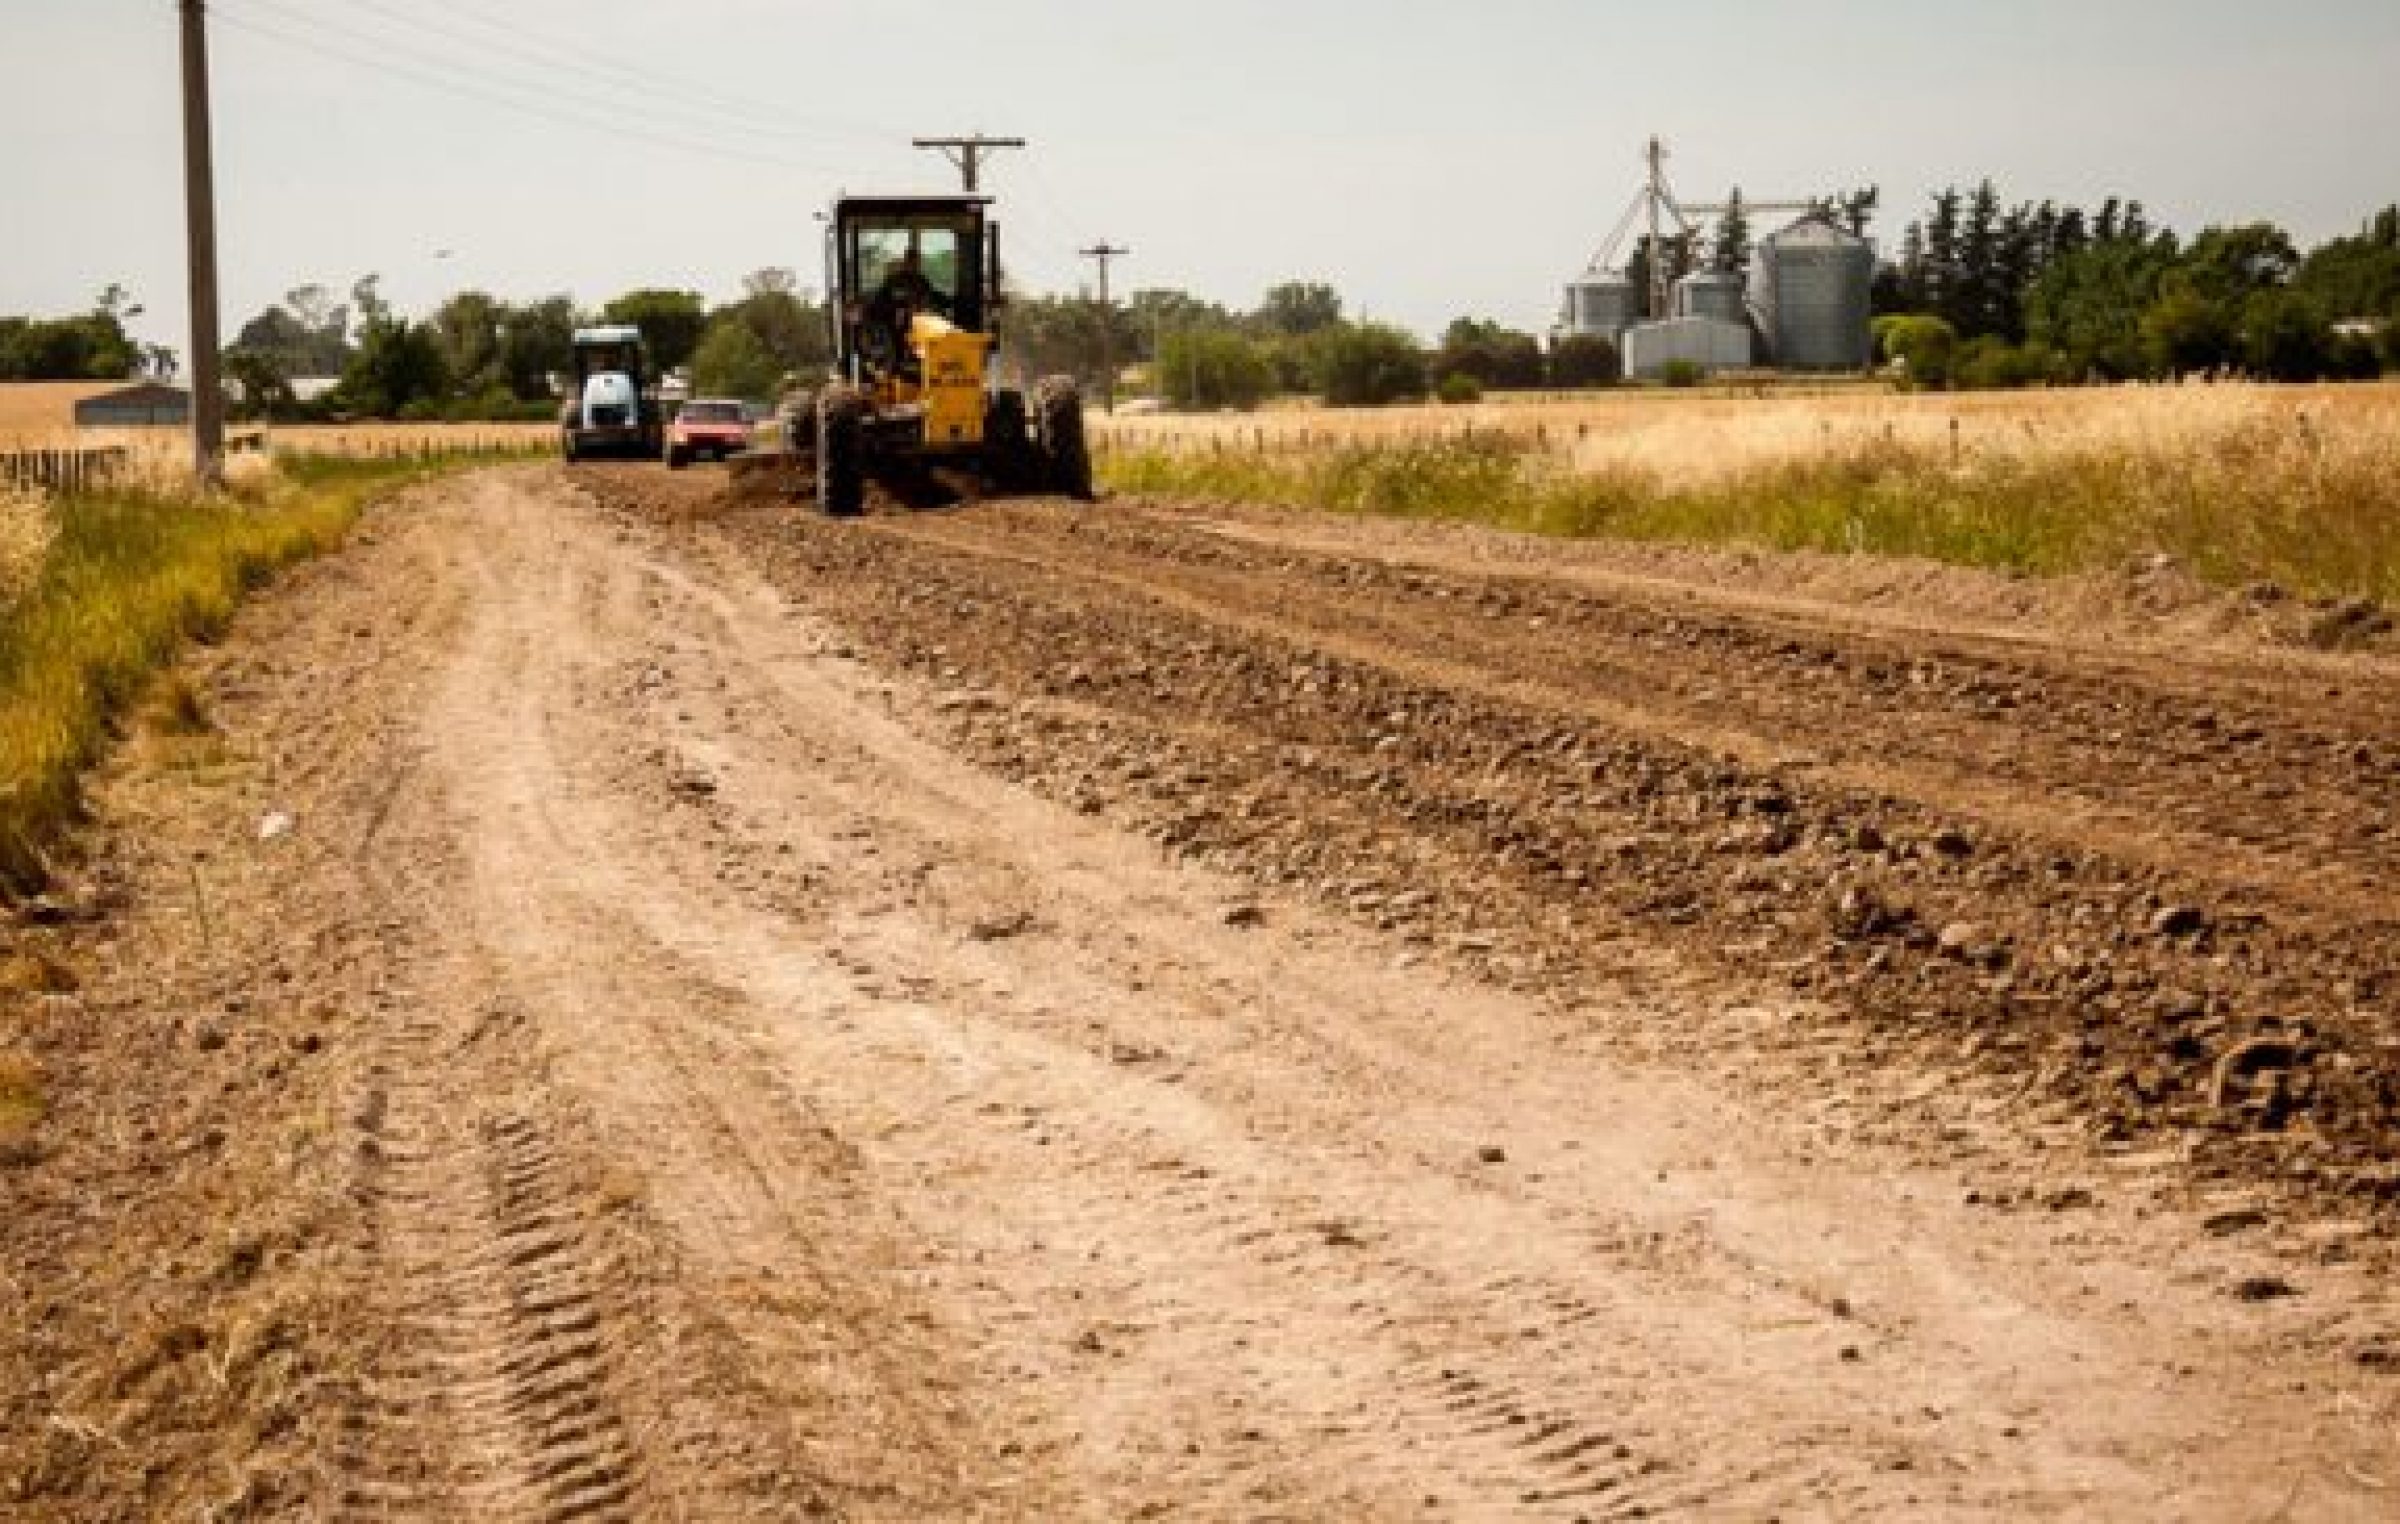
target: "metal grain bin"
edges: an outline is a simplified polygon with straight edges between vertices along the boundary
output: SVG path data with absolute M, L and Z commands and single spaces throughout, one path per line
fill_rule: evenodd
M 1854 370 L 1867 368 L 1872 359 L 1871 304 L 1876 255 L 1872 243 L 1814 214 L 1769 237 L 1758 246 L 1752 270 L 1749 299 L 1774 364 L 1788 370 Z
M 1675 362 L 1689 362 L 1707 373 L 1750 368 L 1753 356 L 1753 334 L 1748 324 L 1707 317 L 1687 317 L 1641 325 L 1628 330 L 1623 337 L 1623 359 L 1627 378 L 1637 380 L 1655 379 Z
M 1594 269 L 1566 287 L 1563 330 L 1570 335 L 1615 338 L 1644 316 L 1642 296 L 1633 283 L 1619 272 Z
M 1748 323 L 1744 283 L 1738 274 L 1711 270 L 1695 272 L 1684 277 L 1675 284 L 1673 314 L 1679 318 L 1708 318 L 1726 322 Z

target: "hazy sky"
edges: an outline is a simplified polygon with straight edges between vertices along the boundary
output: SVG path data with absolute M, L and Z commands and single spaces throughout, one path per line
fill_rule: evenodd
M 1461 312 L 1539 328 L 1633 192 L 1643 138 L 1664 135 L 1686 198 L 1794 196 L 1864 182 L 1884 186 L 1888 243 L 1936 184 L 1993 174 L 2012 198 L 2138 196 L 2176 227 L 2265 216 L 2309 241 L 2351 230 L 2375 205 L 2400 198 L 2400 0 L 1672 0 L 1206 0 L 1185 4 L 1051 0 L 212 0 L 227 331 L 292 285 L 378 273 L 404 310 L 466 284 L 521 298 L 565 290 L 594 303 L 633 284 L 685 284 L 722 297 L 758 265 L 794 265 L 816 284 L 815 212 L 836 189 L 944 188 L 950 171 L 905 146 L 909 135 L 984 128 L 1035 140 L 992 166 L 1017 271 L 1037 288 L 1072 289 L 1086 277 L 1072 250 L 1102 236 L 1133 247 L 1120 288 L 1172 284 L 1243 305 L 1282 277 L 1327 278 L 1369 313 L 1432 333 Z M 0 312 L 80 310 L 111 279 L 145 302 L 144 335 L 184 345 L 176 30 L 173 0 L 0 0 Z

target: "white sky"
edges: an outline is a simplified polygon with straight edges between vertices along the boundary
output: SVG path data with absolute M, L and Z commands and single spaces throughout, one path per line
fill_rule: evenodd
M 752 267 L 784 263 L 816 283 L 815 212 L 836 189 L 945 188 L 948 168 L 905 147 L 910 134 L 985 129 L 1035 140 L 991 167 L 1018 272 L 1037 288 L 1073 289 L 1086 277 L 1073 249 L 1103 236 L 1133 246 L 1119 289 L 1171 284 L 1244 306 L 1288 276 L 1332 280 L 1358 308 L 1431 334 L 1463 312 L 1537 329 L 1633 192 L 1643 137 L 1663 134 L 1686 198 L 1803 195 L 1863 182 L 1884 186 L 1887 243 L 1937 184 L 1992 174 L 2012 198 L 2138 196 L 2178 228 L 2264 216 L 2309 242 L 2346 231 L 2400 192 L 2400 4 L 2393 0 L 1673 0 L 1211 0 L 1185 5 L 1065 0 L 213 0 L 226 328 L 305 280 L 341 289 L 369 270 L 407 311 L 469 284 L 517 299 L 564 291 L 593 303 L 636 284 L 689 285 L 723 298 Z M 145 302 L 144 336 L 185 346 L 176 31 L 173 0 L 0 0 L 0 313 L 79 311 L 112 279 Z

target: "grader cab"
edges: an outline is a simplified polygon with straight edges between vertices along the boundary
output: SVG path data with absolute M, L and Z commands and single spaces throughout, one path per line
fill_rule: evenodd
M 1003 382 L 1002 288 L 999 231 L 988 218 L 989 198 L 972 195 L 846 198 L 835 202 L 827 226 L 827 307 L 834 357 L 833 375 L 820 387 L 795 394 L 784 407 L 790 461 L 785 474 L 832 516 L 862 513 L 870 482 L 944 472 L 971 477 L 981 492 L 1093 495 L 1080 389 L 1069 377 L 1045 379 L 1028 392 Z

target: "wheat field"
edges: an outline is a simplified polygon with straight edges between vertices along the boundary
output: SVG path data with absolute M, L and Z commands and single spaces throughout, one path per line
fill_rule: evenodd
M 2166 555 L 2213 583 L 2268 581 L 2299 591 L 2400 602 L 2400 384 L 2300 387 L 2194 384 L 2003 394 L 1741 399 L 1649 393 L 1577 403 L 1506 403 L 1467 408 L 1105 420 L 1098 429 L 1105 478 L 1123 490 L 1206 494 L 1356 512 L 1467 519 L 1540 532 L 1913 556 L 2034 573 L 2078 572 L 2145 555 Z

